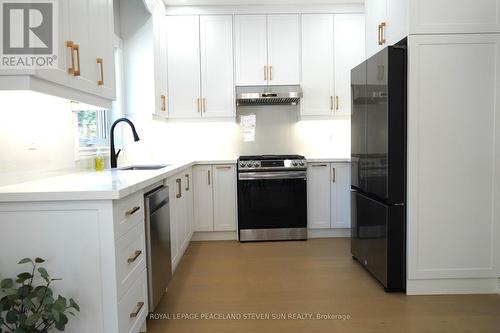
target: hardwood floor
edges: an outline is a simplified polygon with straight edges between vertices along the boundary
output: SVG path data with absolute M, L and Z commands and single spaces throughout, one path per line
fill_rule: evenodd
M 407 296 L 401 293 L 387 294 L 377 282 L 356 262 L 351 259 L 349 248 L 349 239 L 321 239 L 302 242 L 239 243 L 234 241 L 224 242 L 192 242 L 179 266 L 169 287 L 169 292 L 155 311 L 161 318 L 148 321 L 148 332 L 154 333 L 211 332 L 330 332 L 380 333 L 397 332 L 448 332 L 459 333 L 500 332 L 500 295 L 428 296 Z M 252 313 L 273 316 L 282 313 L 286 316 L 299 313 L 322 314 L 326 313 L 350 316 L 348 320 L 331 319 L 327 320 L 293 319 L 278 320 L 246 319 L 242 317 Z M 226 315 L 241 316 L 241 320 L 163 319 L 167 316 L 189 314 L 193 316 Z

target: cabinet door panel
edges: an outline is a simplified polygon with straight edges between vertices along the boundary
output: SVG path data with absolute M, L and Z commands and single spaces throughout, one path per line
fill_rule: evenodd
M 379 45 L 379 34 L 378 27 L 382 22 L 386 22 L 387 18 L 387 5 L 386 0 L 365 0 L 366 26 L 366 57 L 368 58 L 386 46 L 387 45 Z
M 171 252 L 172 264 L 177 261 L 177 257 L 179 253 L 178 248 L 179 250 L 179 244 L 180 242 L 178 238 L 178 234 L 179 204 L 178 200 L 176 200 L 176 195 L 178 190 L 176 182 L 176 177 L 172 177 L 168 179 L 169 192 L 170 202 L 170 224 L 171 246 Z
M 352 69 L 363 61 L 365 56 L 365 49 L 364 44 L 365 38 L 364 15 L 350 15 L 345 14 L 341 15 L 336 15 L 334 20 L 335 62 L 335 91 L 336 99 L 334 105 L 335 115 L 351 115 L 351 87 L 350 78 Z
M 212 166 L 207 165 L 193 167 L 193 179 L 194 201 L 194 231 L 214 231 L 213 198 L 212 186 L 213 182 Z
M 167 52 L 169 99 L 169 118 L 201 118 L 200 69 L 199 36 L 199 16 L 171 16 L 167 18 L 167 44 L 168 48 Z
M 203 117 L 209 118 L 218 117 L 234 117 L 234 104 L 233 63 L 233 29 L 232 16 L 227 15 L 200 16 L 200 28 L 201 74 L 203 105 Z
M 313 163 L 308 165 L 308 180 L 307 184 L 308 190 L 308 227 L 311 229 L 326 229 L 330 228 L 330 190 L 331 192 L 330 172 L 329 163 Z
M 300 84 L 300 28 L 298 15 L 268 15 L 267 28 L 268 62 L 269 70 L 268 85 L 275 85 Z
M 236 83 L 238 85 L 266 85 L 267 81 L 265 71 L 265 66 L 267 66 L 266 23 L 266 15 L 237 15 L 235 18 L 235 37 Z
M 334 45 L 333 26 L 334 24 L 333 15 L 329 14 L 304 14 L 302 17 L 302 84 L 304 96 L 301 102 L 301 114 L 304 116 L 331 116 L 333 112 L 332 107 L 332 101 L 334 94 Z
M 450 0 L 443 0 L 439 1 L 429 0 L 410 0 L 410 30 L 412 34 L 443 33 L 475 33 L 500 32 L 500 0 L 464 0 L 460 1 Z
M 331 228 L 351 228 L 351 223 L 350 182 L 351 179 L 350 174 L 350 165 L 347 163 L 332 163 L 330 168 L 332 173 L 331 182 L 332 183 L 331 190 Z
M 184 174 L 184 179 L 185 183 L 184 190 L 186 215 L 185 222 L 187 227 L 186 229 L 186 233 L 185 237 L 187 242 L 191 239 L 193 231 L 193 225 L 194 213 L 193 209 L 194 205 L 193 176 L 192 169 L 187 169 Z
M 237 194 L 236 179 L 236 169 L 235 165 L 216 165 L 212 167 L 214 172 L 213 178 L 214 182 L 213 195 L 214 219 L 214 231 L 236 231 L 236 198 Z
M 165 11 L 162 3 L 154 2 L 153 13 L 152 12 L 153 23 L 154 45 L 154 68 L 155 66 L 154 74 L 155 80 L 154 84 L 155 88 L 155 113 L 160 116 L 164 117 L 168 117 L 168 110 L 166 98 L 167 98 L 167 35 Z
M 92 53 L 90 57 L 90 76 L 94 81 L 95 93 L 100 96 L 114 100 L 115 98 L 115 72 L 114 49 L 113 0 L 91 0 L 91 21 L 90 28 L 91 34 L 90 42 L 92 46 Z M 98 63 L 98 59 L 102 59 L 102 64 Z M 102 81 L 100 85 L 98 81 Z M 102 65 L 102 74 L 101 72 Z
M 385 30 L 386 34 L 387 44 L 392 45 L 398 42 L 404 38 L 409 34 L 409 15 L 408 10 L 409 4 L 409 0 L 387 0 L 387 26 Z

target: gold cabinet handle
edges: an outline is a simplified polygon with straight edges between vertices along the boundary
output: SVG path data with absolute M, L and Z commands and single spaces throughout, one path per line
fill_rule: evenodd
M 128 263 L 132 263 L 136 261 L 136 260 L 142 253 L 142 251 L 138 250 L 136 250 L 133 255 L 129 257 L 127 261 Z
M 135 207 L 134 207 L 126 212 L 125 214 L 126 216 L 130 216 L 134 214 L 141 209 L 139 208 L 141 207 L 137 206 Z
M 200 110 L 200 98 L 197 98 L 197 111 L 199 114 Z
M 190 176 L 189 174 L 185 174 L 185 175 L 187 182 L 187 188 L 186 186 L 185 191 L 189 191 L 190 189 Z
M 267 66 L 268 65 L 264 66 L 264 81 L 265 81 L 269 80 L 266 78 L 268 77 L 267 72 Z
M 335 183 L 336 181 L 336 168 L 332 168 L 332 182 Z
M 181 179 L 176 179 L 177 189 L 176 198 L 178 199 L 182 197 L 182 184 Z
M 273 80 L 273 76 L 272 71 L 273 66 L 269 66 L 269 80 Z
M 73 53 L 76 52 L 77 68 L 74 69 L 73 74 L 75 76 L 80 76 L 81 72 L 79 71 L 81 70 L 80 63 L 80 49 L 79 45 L 75 44 L 73 44 L 72 51 L 72 56 L 73 58 Z
M 101 58 L 97 58 L 96 62 L 100 67 L 100 80 L 97 81 L 97 83 L 99 86 L 104 85 L 104 68 L 103 59 Z
M 211 172 L 212 171 L 208 170 L 208 184 L 210 187 L 211 183 Z
M 202 107 L 203 112 L 207 113 L 206 112 L 206 98 L 203 98 L 202 101 L 203 104 Z
M 330 110 L 333 111 L 334 107 L 333 96 L 330 96 Z
M 160 97 L 162 105 L 161 103 L 161 111 L 164 112 L 166 111 L 166 97 L 165 95 L 161 95 Z
M 134 318 L 137 317 L 143 307 L 145 303 L 143 302 L 138 302 L 133 312 L 131 313 L 130 314 L 130 318 Z
M 386 22 L 382 22 L 378 27 L 378 44 L 381 45 L 385 44 L 386 43 L 385 36 L 385 32 Z
M 335 110 L 338 111 L 339 109 L 339 96 L 336 96 L 335 99 Z
M 68 68 L 68 73 L 72 75 L 74 74 L 75 70 L 75 60 L 74 56 L 73 51 L 74 42 L 72 41 L 66 41 L 66 47 L 70 49 L 71 61 L 71 67 Z

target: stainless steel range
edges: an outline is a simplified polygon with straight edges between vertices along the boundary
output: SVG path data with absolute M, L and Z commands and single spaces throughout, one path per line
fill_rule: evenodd
M 238 160 L 238 220 L 239 238 L 240 242 L 255 241 L 284 240 L 307 240 L 307 165 L 304 157 L 297 155 L 261 155 L 259 156 L 241 156 Z

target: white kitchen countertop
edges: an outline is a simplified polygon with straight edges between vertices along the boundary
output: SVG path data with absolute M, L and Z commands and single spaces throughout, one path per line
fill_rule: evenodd
M 334 162 L 340 163 L 344 162 L 348 163 L 351 161 L 350 158 L 308 158 L 306 159 L 308 163 L 330 163 L 328 162 L 336 163 Z
M 123 198 L 158 182 L 196 164 L 235 164 L 237 160 L 229 160 L 205 161 L 189 161 L 173 163 L 161 163 L 170 165 L 164 168 L 156 170 L 132 170 L 128 171 L 116 169 L 97 172 L 91 171 L 79 172 L 61 176 L 53 177 L 0 187 L 0 202 L 17 202 L 50 201 L 93 200 L 114 200 Z M 133 165 L 142 165 L 140 162 Z
M 0 187 L 0 202 L 62 201 L 83 200 L 117 200 L 143 189 L 194 165 L 211 164 L 234 164 L 238 161 L 234 160 L 208 160 L 188 161 L 173 163 L 158 163 L 171 165 L 157 170 L 134 170 L 128 171 L 116 169 L 98 172 L 92 171 L 79 172 L 61 176 L 47 178 Z M 345 162 L 349 162 L 349 159 L 329 158 L 315 158 L 306 160 L 310 163 Z M 141 165 L 140 162 L 133 165 Z

